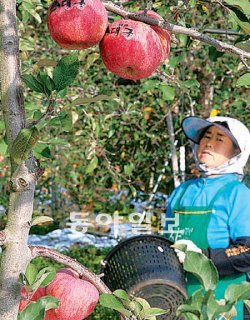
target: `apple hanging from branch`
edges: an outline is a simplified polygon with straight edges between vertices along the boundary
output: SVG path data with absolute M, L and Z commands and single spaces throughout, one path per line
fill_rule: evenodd
M 161 42 L 157 34 L 149 25 L 136 21 L 123 19 L 110 24 L 100 44 L 100 53 L 103 61 L 108 70 L 121 77 L 127 79 L 136 80 L 146 78 L 152 74 L 160 64 L 162 60 L 162 55 Z
M 68 268 L 64 268 L 59 270 L 56 275 L 52 282 L 46 287 L 46 295 L 52 296 L 56 298 L 60 301 L 59 308 L 55 309 L 47 310 L 45 320 L 82 320 L 87 318 L 93 311 L 99 299 L 99 293 L 95 286 L 89 282 L 79 278 L 78 273 L 73 270 Z
M 99 0 L 54 0 L 48 10 L 47 19 L 47 23 L 50 34 L 53 39 L 61 48 L 73 50 L 79 50 L 89 48 L 98 44 L 104 35 L 108 24 L 108 15 L 103 3 Z
M 169 51 L 170 53 L 171 40 L 171 36 L 169 32 L 165 29 L 156 26 L 152 26 L 151 24 L 151 28 L 157 33 L 159 37 L 161 42 L 162 54 L 162 58 L 161 62 L 164 62 L 168 57 Z M 158 14 L 152 10 L 141 10 L 137 13 L 153 18 L 154 18 L 160 21 L 164 21 L 164 19 Z

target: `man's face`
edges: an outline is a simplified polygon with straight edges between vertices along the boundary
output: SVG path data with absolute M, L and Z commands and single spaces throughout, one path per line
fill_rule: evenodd
M 235 155 L 235 151 L 232 140 L 221 130 L 214 126 L 210 126 L 206 131 L 204 135 L 200 141 L 199 146 L 197 153 L 197 157 L 200 163 L 205 164 L 209 168 L 215 168 L 221 165 L 227 161 Z

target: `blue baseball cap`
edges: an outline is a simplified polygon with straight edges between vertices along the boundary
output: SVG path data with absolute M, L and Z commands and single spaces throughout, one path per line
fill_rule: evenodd
M 220 122 L 220 117 L 214 117 L 206 119 L 204 119 L 197 117 L 190 116 L 182 120 L 182 128 L 184 133 L 188 139 L 192 141 L 196 144 L 200 144 L 199 143 L 204 133 L 209 127 L 214 126 L 215 126 L 221 130 L 231 139 L 235 146 L 239 148 L 240 149 L 239 145 L 236 139 L 230 130 L 228 123 L 225 121 L 226 117 L 221 117 L 222 122 L 221 120 Z

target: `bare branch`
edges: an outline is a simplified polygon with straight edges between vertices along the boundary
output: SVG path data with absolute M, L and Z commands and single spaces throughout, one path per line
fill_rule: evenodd
M 50 258 L 71 268 L 78 272 L 79 276 L 82 277 L 90 282 L 97 288 L 100 293 L 111 293 L 110 289 L 103 283 L 99 276 L 93 273 L 74 259 L 67 256 L 61 253 L 55 251 L 51 249 L 45 247 L 35 246 L 30 246 L 31 255 L 31 259 L 33 259 L 39 256 Z
M 160 21 L 156 19 L 141 14 L 133 13 L 113 4 L 114 3 L 110 2 L 103 2 L 106 10 L 114 13 L 126 19 L 129 19 L 139 21 L 146 23 L 150 25 L 157 26 L 167 30 L 174 34 L 183 34 L 189 36 L 194 39 L 208 44 L 214 46 L 217 50 L 222 52 L 226 52 L 240 56 L 242 58 L 250 58 L 250 52 L 245 51 L 232 45 L 226 43 L 210 37 L 201 33 L 195 29 L 191 28 L 187 28 L 185 27 L 172 24 L 164 20 Z

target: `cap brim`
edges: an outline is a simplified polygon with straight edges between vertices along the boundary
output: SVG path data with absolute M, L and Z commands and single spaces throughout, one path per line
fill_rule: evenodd
M 214 124 L 204 119 L 199 118 L 195 117 L 186 117 L 182 122 L 182 128 L 184 133 L 187 137 L 190 140 L 197 144 L 199 144 L 200 140 L 201 137 L 205 129 L 206 129 Z

